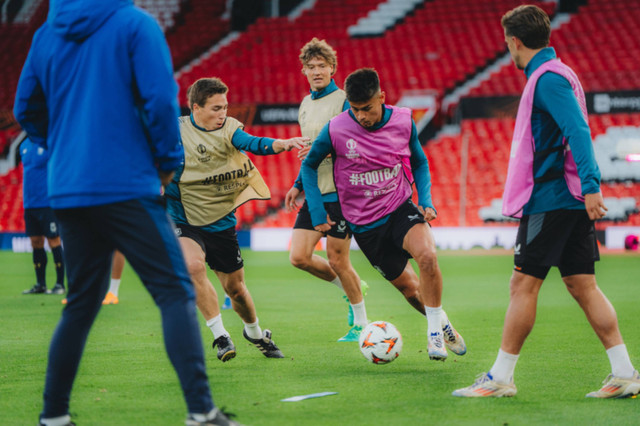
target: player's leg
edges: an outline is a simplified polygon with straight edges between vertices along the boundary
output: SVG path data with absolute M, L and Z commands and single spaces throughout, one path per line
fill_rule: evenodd
M 69 289 L 67 305 L 63 311 L 50 344 L 44 396 L 44 408 L 41 418 L 54 418 L 68 415 L 69 397 L 82 355 L 88 334 L 101 305 L 101 301 L 107 289 L 110 260 L 111 244 L 95 230 L 100 226 L 96 208 L 81 209 L 59 210 L 57 214 L 65 244 L 65 248 L 68 261 L 67 268 Z
M 229 273 L 215 271 L 225 291 L 231 298 L 233 308 L 242 320 L 244 325 L 243 332 L 243 336 L 263 353 L 267 358 L 283 358 L 283 354 L 271 338 L 272 333 L 269 329 L 261 330 L 253 301 L 244 281 L 244 267 Z
M 110 235 L 116 242 L 115 247 L 122 252 L 145 286 L 152 296 L 161 313 L 165 347 L 170 360 L 178 375 L 189 412 L 200 414 L 209 413 L 214 407 L 211 397 L 205 366 L 201 335 L 197 319 L 194 291 L 179 243 L 176 238 L 173 227 L 166 214 L 159 198 L 153 197 L 115 204 L 112 219 L 118 221 Z M 105 284 L 105 290 L 100 299 L 100 304 L 107 288 Z
M 327 235 L 327 256 L 332 269 L 336 272 L 342 284 L 349 306 L 348 324 L 353 326 L 347 334 L 338 340 L 347 342 L 354 341 L 358 341 L 360 333 L 368 323 L 363 295 L 363 290 L 360 278 L 350 262 L 350 238 L 339 238 Z
M 120 251 L 116 250 L 113 254 L 112 264 L 111 271 L 111 277 L 110 284 L 108 292 L 103 301 L 103 304 L 107 305 L 110 304 L 119 304 L 118 294 L 124 267 L 125 265 L 125 257 Z
M 332 282 L 337 278 L 337 274 L 331 267 L 328 261 L 319 255 L 314 254 L 315 248 L 322 237 L 321 233 L 313 230 L 301 229 L 293 229 L 292 236 L 290 254 L 290 261 L 293 266 L 309 273 L 325 281 Z M 342 289 L 341 283 L 339 286 Z
M 36 283 L 29 289 L 23 291 L 23 294 L 38 294 L 45 293 L 47 289 L 46 282 L 46 275 L 47 255 L 44 246 L 44 242 L 45 240 L 44 235 L 31 235 L 29 236 L 32 248 L 32 256 L 36 277 Z
M 56 236 L 52 237 L 47 237 L 48 242 L 51 249 L 54 261 L 55 268 L 56 274 L 56 283 L 49 293 L 59 295 L 64 294 L 65 290 L 64 282 L 65 272 L 64 260 L 63 251 L 61 240 L 59 236 L 56 231 Z
M 63 250 L 59 233 L 58 224 L 54 213 L 51 208 L 41 209 L 41 223 L 43 228 L 44 234 L 48 241 L 53 256 L 56 274 L 56 283 L 52 289 L 48 293 L 57 295 L 64 294 L 65 290 L 64 283 L 65 272 Z
M 200 240 L 200 236 L 194 232 L 191 228 L 179 226 L 182 232 L 179 242 L 184 256 L 185 262 L 195 289 L 196 297 L 196 303 L 214 337 L 212 345 L 214 349 L 217 347 L 217 358 L 224 362 L 228 361 L 236 356 L 236 349 L 230 337 L 230 333 L 225 329 L 218 303 L 218 298 L 215 289 L 207 275 L 207 271 L 206 256 L 203 247 L 204 243 Z

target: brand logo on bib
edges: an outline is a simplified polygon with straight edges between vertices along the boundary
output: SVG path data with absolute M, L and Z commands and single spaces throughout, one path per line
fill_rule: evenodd
M 356 152 L 356 150 L 357 144 L 355 140 L 351 138 L 351 139 L 347 140 L 346 145 L 349 151 L 348 152 L 345 156 L 350 159 L 357 158 L 361 156 Z

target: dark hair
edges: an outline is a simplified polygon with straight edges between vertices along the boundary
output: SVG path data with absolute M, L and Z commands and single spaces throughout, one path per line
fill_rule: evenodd
M 380 82 L 378 74 L 373 68 L 361 68 L 351 73 L 345 80 L 344 87 L 348 101 L 351 102 L 359 103 L 368 101 L 373 98 L 376 94 L 380 92 Z
M 219 79 L 220 78 L 202 78 L 195 81 L 187 90 L 187 98 L 190 109 L 193 109 L 193 105 L 197 104 L 202 107 L 205 105 L 209 97 L 218 94 L 226 94 L 228 91 L 228 86 Z
M 507 36 L 514 36 L 521 40 L 524 46 L 530 49 L 540 49 L 548 46 L 551 32 L 549 17 L 546 12 L 537 6 L 531 5 L 522 5 L 511 10 L 502 17 L 501 22 Z

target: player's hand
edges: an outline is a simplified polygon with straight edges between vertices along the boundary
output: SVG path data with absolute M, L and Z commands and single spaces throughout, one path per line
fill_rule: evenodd
M 327 213 L 327 223 L 322 224 L 315 226 L 314 227 L 315 230 L 324 234 L 326 234 L 331 228 L 333 226 L 336 224 L 330 217 Z
M 297 155 L 300 161 L 304 160 L 306 157 L 312 146 L 308 145 L 299 150 Z
M 606 214 L 607 208 L 604 204 L 603 198 L 601 192 L 597 192 L 599 193 L 587 194 L 585 196 L 585 208 L 591 220 L 597 220 L 603 218 Z
M 299 189 L 294 186 L 287 193 L 285 197 L 285 207 L 287 211 L 291 212 L 298 209 L 299 206 L 297 202 L 297 199 L 301 192 Z
M 165 187 L 169 185 L 175 173 L 174 171 L 169 172 L 159 171 L 158 174 L 161 181 L 162 186 Z
M 437 214 L 433 208 L 427 207 L 426 209 L 421 206 L 417 206 L 420 212 L 423 216 L 426 221 L 429 222 L 437 218 Z
M 295 137 L 288 139 L 278 139 L 274 141 L 273 146 L 274 152 L 278 153 L 284 151 L 290 151 L 295 148 L 300 149 L 304 148 L 310 140 L 308 137 Z

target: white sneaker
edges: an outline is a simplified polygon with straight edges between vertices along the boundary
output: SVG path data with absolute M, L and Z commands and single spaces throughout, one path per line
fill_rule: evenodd
M 452 394 L 453 396 L 462 397 L 510 397 L 516 394 L 517 390 L 513 382 L 506 384 L 499 383 L 494 380 L 489 373 L 482 373 L 471 386 L 455 390 Z
M 435 333 L 431 333 L 428 338 L 428 352 L 430 360 L 438 360 L 445 361 L 447 357 L 447 353 L 446 348 L 444 342 L 443 333 L 439 332 Z
M 603 381 L 603 386 L 598 390 L 587 394 L 586 397 L 591 398 L 624 398 L 636 395 L 640 392 L 640 374 L 635 370 L 633 376 L 630 378 L 624 378 L 616 377 L 611 374 Z
M 462 337 L 455 329 L 445 315 L 443 315 L 442 328 L 444 339 L 445 344 L 447 348 L 457 355 L 461 356 L 465 354 L 467 350 L 466 345 Z

